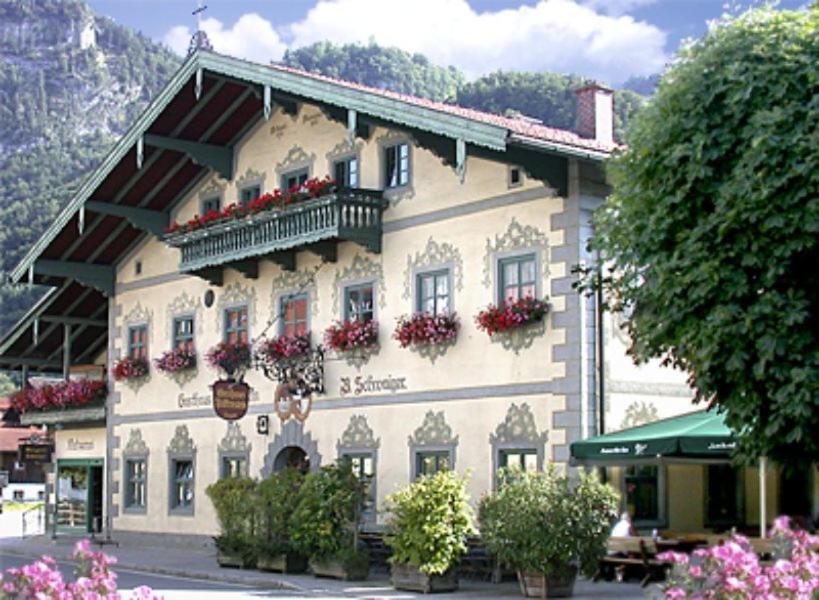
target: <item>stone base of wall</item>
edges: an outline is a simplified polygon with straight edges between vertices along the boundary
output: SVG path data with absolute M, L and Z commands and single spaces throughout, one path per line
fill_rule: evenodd
M 190 534 L 119 530 L 115 529 L 112 533 L 112 540 L 122 545 L 163 548 L 174 548 L 197 551 L 216 551 L 212 536 Z

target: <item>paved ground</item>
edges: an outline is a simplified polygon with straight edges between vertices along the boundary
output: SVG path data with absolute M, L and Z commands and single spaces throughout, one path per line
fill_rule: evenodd
M 121 590 L 128 590 L 140 585 L 148 585 L 168 599 L 181 598 L 203 600 L 277 597 L 310 599 L 315 598 L 331 599 L 404 600 L 422 597 L 417 594 L 396 591 L 390 587 L 386 573 L 376 573 L 366 582 L 357 583 L 320 579 L 307 575 L 283 575 L 264 573 L 256 571 L 218 568 L 214 554 L 187 550 L 130 546 L 106 546 L 104 551 L 118 558 L 117 574 Z M 44 537 L 35 537 L 24 540 L 6 537 L 0 540 L 0 569 L 18 566 L 39 555 L 46 554 L 55 557 L 66 574 L 72 574 L 72 565 L 69 558 L 74 540 L 62 538 L 54 542 Z M 605 598 L 642 599 L 648 594 L 636 584 L 596 583 L 580 580 L 576 585 L 574 599 L 579 600 L 592 600 Z M 448 600 L 489 599 L 521 599 L 517 583 L 494 584 L 462 580 L 460 592 L 444 595 Z

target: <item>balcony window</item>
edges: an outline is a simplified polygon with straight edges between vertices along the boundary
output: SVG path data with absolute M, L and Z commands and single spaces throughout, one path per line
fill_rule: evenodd
M 410 183 L 410 167 L 409 144 L 404 142 L 384 148 L 384 163 L 385 175 L 384 182 L 386 188 L 396 188 L 406 186 Z
M 334 162 L 334 179 L 339 187 L 355 188 L 359 186 L 358 169 L 358 157 L 348 157 Z
M 417 283 L 418 297 L 417 308 L 419 312 L 435 316 L 447 314 L 451 311 L 451 305 L 449 275 L 449 270 L 440 270 L 435 272 L 422 273 L 417 276 Z
M 217 212 L 221 210 L 221 201 L 220 197 L 217 196 L 208 198 L 202 200 L 200 206 L 200 214 L 204 215 L 205 214 L 211 211 L 215 211 Z
M 148 350 L 147 346 L 148 342 L 148 330 L 147 325 L 133 326 L 128 328 L 128 357 L 131 359 L 140 359 L 147 360 L 148 354 Z
M 192 315 L 173 318 L 173 349 L 180 350 L 185 350 L 191 352 L 194 350 L 194 319 Z
M 344 320 L 351 321 L 355 320 L 365 322 L 373 320 L 374 316 L 374 306 L 373 283 L 368 283 L 347 286 L 344 291 L 345 305 Z
M 306 293 L 281 298 L 281 334 L 290 337 L 302 336 L 308 334 L 308 297 Z
M 281 189 L 284 191 L 290 190 L 295 186 L 300 186 L 304 184 L 309 177 L 309 171 L 307 168 L 303 168 L 282 174 L 281 179 Z
M 536 261 L 534 253 L 501 259 L 498 263 L 498 271 L 500 275 L 499 295 L 498 302 L 514 302 L 522 298 L 536 297 Z
M 249 338 L 248 323 L 248 315 L 247 306 L 242 306 L 233 307 L 224 309 L 224 341 L 232 344 L 241 343 L 248 343 Z
M 241 205 L 245 206 L 257 198 L 261 196 L 261 186 L 257 184 L 240 189 L 240 195 L 239 200 Z

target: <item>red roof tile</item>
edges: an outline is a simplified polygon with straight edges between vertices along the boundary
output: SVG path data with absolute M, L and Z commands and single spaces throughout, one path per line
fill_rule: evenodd
M 21 441 L 29 437 L 31 434 L 40 432 L 37 428 L 30 428 L 28 427 L 22 428 L 0 427 L 0 452 L 13 452 L 17 451 L 18 446 Z
M 572 131 L 551 127 L 522 118 L 508 117 L 478 110 L 395 92 L 318 74 L 279 64 L 269 64 L 270 68 L 300 75 L 350 88 L 391 98 L 422 107 L 505 128 L 511 133 L 535 139 L 597 152 L 610 152 L 619 146 L 615 144 L 605 144 L 597 140 L 583 137 Z

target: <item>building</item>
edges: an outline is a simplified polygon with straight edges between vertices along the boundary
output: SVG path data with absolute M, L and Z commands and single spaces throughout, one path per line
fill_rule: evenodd
M 35 501 L 44 499 L 44 490 L 45 474 L 41 464 L 24 464 L 19 459 L 20 447 L 41 433 L 37 428 L 22 426 L 15 411 L 10 410 L 10 402 L 8 398 L 0 398 L 0 500 L 5 501 Z
M 105 529 L 119 537 L 150 535 L 191 544 L 217 532 L 217 523 L 204 489 L 220 477 L 238 472 L 262 478 L 290 463 L 318 467 L 346 455 L 370 484 L 369 525 L 382 523 L 385 496 L 421 474 L 445 468 L 471 472 L 469 491 L 474 499 L 494 486 L 496 469 L 506 465 L 537 469 L 550 462 L 567 464 L 570 444 L 599 431 L 602 376 L 595 301 L 574 291 L 572 266 L 590 259 L 585 250 L 591 214 L 608 192 L 601 162 L 612 152 L 612 91 L 593 85 L 579 91 L 578 133 L 554 129 L 525 118 L 503 117 L 373 89 L 279 66 L 258 65 L 200 50 L 192 55 L 11 274 L 12 280 L 51 285 L 53 290 L 0 341 L 0 362 L 25 371 L 61 371 L 67 379 L 85 364 L 102 366 L 109 375 L 121 358 L 154 359 L 174 348 L 196 349 L 196 368 L 169 376 L 152 366 L 146 378 L 110 382 L 105 401 L 57 411 L 30 411 L 23 420 L 47 424 L 54 433 L 55 459 L 47 490 L 60 529 Z M 281 420 L 276 406 L 280 380 L 251 369 L 244 378 L 252 390 L 246 416 L 229 422 L 214 414 L 211 385 L 221 376 L 203 358 L 215 344 L 308 333 L 315 345 L 335 321 L 378 322 L 378 349 L 347 354 L 329 350 L 310 365 L 324 389 Z M 252 216 L 202 225 L 201 216 L 254 202 L 261 194 L 330 175 L 345 189 Z M 393 335 L 398 319 L 422 311 L 461 316 L 455 343 L 417 349 L 400 347 Z M 474 322 L 478 312 L 509 297 L 548 297 L 548 316 L 533 324 L 490 337 Z M 665 396 L 663 385 L 651 387 L 652 402 Z M 167 234 L 169 222 L 184 225 Z

